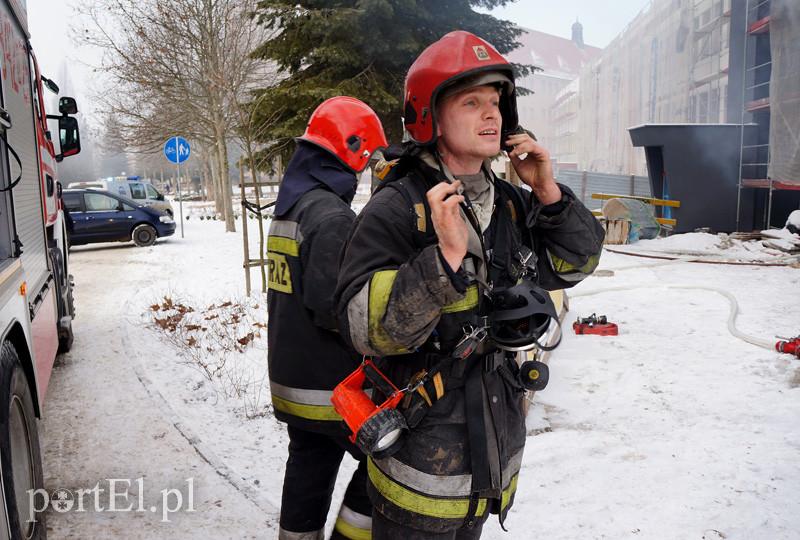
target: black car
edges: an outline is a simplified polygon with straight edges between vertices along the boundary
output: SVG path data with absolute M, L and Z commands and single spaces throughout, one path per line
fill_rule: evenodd
M 131 199 L 102 190 L 89 188 L 85 189 L 63 189 L 63 199 L 66 212 L 70 215 L 67 219 L 69 240 L 70 245 L 82 245 L 91 243 L 133 240 L 137 246 L 149 246 L 155 243 L 156 239 L 174 234 L 176 227 L 174 220 L 163 212 L 138 204 Z

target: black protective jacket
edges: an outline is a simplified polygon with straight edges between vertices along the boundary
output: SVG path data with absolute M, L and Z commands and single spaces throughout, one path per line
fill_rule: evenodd
M 482 234 L 490 258 L 483 274 L 480 254 L 470 253 L 457 273 L 448 268 L 438 249 L 425 194 L 443 175 L 416 157 L 404 156 L 356 220 L 352 234 L 345 249 L 337 289 L 337 304 L 341 331 L 359 352 L 381 357 L 380 366 L 397 387 L 401 387 L 444 360 L 464 335 L 464 328 L 486 313 L 486 302 L 475 275 L 501 288 L 515 284 L 515 266 L 523 245 L 535 253 L 540 286 L 551 290 L 571 287 L 591 273 L 598 264 L 604 234 L 598 222 L 566 186 L 561 186 L 563 198 L 545 207 L 531 193 L 495 178 L 495 204 L 490 225 Z M 425 400 L 432 402 L 427 413 L 405 437 L 404 446 L 392 457 L 369 460 L 370 495 L 377 509 L 392 520 L 432 532 L 442 532 L 487 519 L 488 513 L 498 513 L 503 520 L 513 501 L 525 440 L 522 387 L 515 382 L 518 369 L 514 356 L 487 346 L 463 361 L 454 362 L 436 385 L 427 385 Z
M 355 216 L 349 205 L 355 190 L 356 177 L 325 151 L 303 142 L 289 165 L 279 194 L 276 215 L 270 226 L 268 241 L 268 354 L 270 385 L 276 418 L 300 428 L 330 434 L 343 435 L 340 416 L 333 409 L 330 399 L 333 388 L 358 366 L 361 358 L 341 338 L 338 332 L 333 302 L 340 252 Z

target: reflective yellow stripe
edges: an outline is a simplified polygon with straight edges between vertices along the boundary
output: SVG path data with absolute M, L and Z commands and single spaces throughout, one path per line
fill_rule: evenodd
M 335 528 L 340 534 L 346 538 L 354 540 L 371 540 L 371 530 L 358 528 L 348 523 L 341 518 L 337 518 L 335 525 Z
M 400 485 L 384 474 L 374 463 L 372 458 L 368 458 L 368 475 L 372 483 L 382 496 L 398 507 L 408 511 L 427 516 L 445 519 L 460 519 L 466 517 L 469 510 L 470 499 L 466 498 L 435 498 L 419 494 Z M 475 516 L 481 516 L 486 512 L 487 500 L 482 498 L 478 502 Z
M 293 290 L 292 285 L 291 271 L 286 257 L 282 254 L 268 252 L 268 288 L 274 290 L 291 295 Z
M 445 306 L 441 309 L 441 313 L 451 313 L 469 310 L 477 307 L 479 298 L 477 285 L 470 285 L 467 289 L 465 297 L 460 300 Z
M 589 257 L 589 261 L 580 267 L 572 264 L 550 253 L 550 257 L 554 270 L 559 274 L 580 273 L 586 275 L 590 274 L 598 266 L 600 257 L 599 254 Z
M 501 501 L 501 510 L 505 510 L 515 492 L 516 492 L 518 481 L 518 474 L 515 474 L 512 479 L 508 487 L 503 491 Z
M 278 236 L 269 236 L 267 247 L 268 251 L 274 252 L 296 257 L 299 255 L 299 246 L 296 240 Z
M 373 348 L 383 354 L 403 354 L 410 351 L 396 343 L 390 338 L 383 328 L 381 322 L 386 311 L 393 285 L 397 274 L 396 270 L 377 271 L 371 278 L 369 293 L 368 318 L 368 331 L 369 341 Z
M 272 395 L 272 402 L 275 409 L 282 412 L 310 420 L 321 421 L 342 421 L 341 417 L 335 410 L 333 406 L 313 405 L 302 404 L 294 402 Z

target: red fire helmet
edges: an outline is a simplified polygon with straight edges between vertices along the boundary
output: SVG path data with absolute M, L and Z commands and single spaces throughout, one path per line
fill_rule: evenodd
M 455 31 L 447 34 L 424 50 L 411 66 L 405 79 L 404 104 L 404 125 L 412 141 L 419 145 L 427 145 L 436 142 L 436 101 L 442 91 L 466 83 L 465 88 L 485 84 L 500 83 L 504 86 L 500 101 L 500 107 L 504 131 L 514 129 L 518 123 L 514 74 L 511 64 L 486 41 L 466 31 Z
M 329 99 L 320 104 L 311 115 L 305 132 L 299 139 L 312 143 L 327 150 L 353 171 L 360 172 L 366 168 L 370 157 L 377 149 L 389 146 L 380 121 L 374 110 L 358 99 L 346 96 L 338 96 Z

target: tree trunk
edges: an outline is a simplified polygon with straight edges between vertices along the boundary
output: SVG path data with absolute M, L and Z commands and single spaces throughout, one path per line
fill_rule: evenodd
M 221 196 L 223 200 L 224 215 L 226 226 L 226 232 L 236 232 L 233 208 L 232 207 L 232 186 L 229 176 L 229 172 L 227 146 L 227 141 L 224 132 L 224 127 L 217 123 L 216 129 L 218 134 L 217 139 L 217 147 L 219 155 L 218 165 L 221 184 Z
M 211 172 L 213 187 L 215 207 L 215 212 L 220 215 L 224 215 L 223 200 L 221 193 L 221 183 L 219 177 L 219 168 L 217 164 L 218 158 L 215 145 L 212 145 L 209 160 L 209 165 Z
M 204 173 L 206 194 L 206 200 L 216 201 L 216 193 L 211 162 L 207 149 L 204 149 L 204 156 L 202 160 L 202 164 Z

